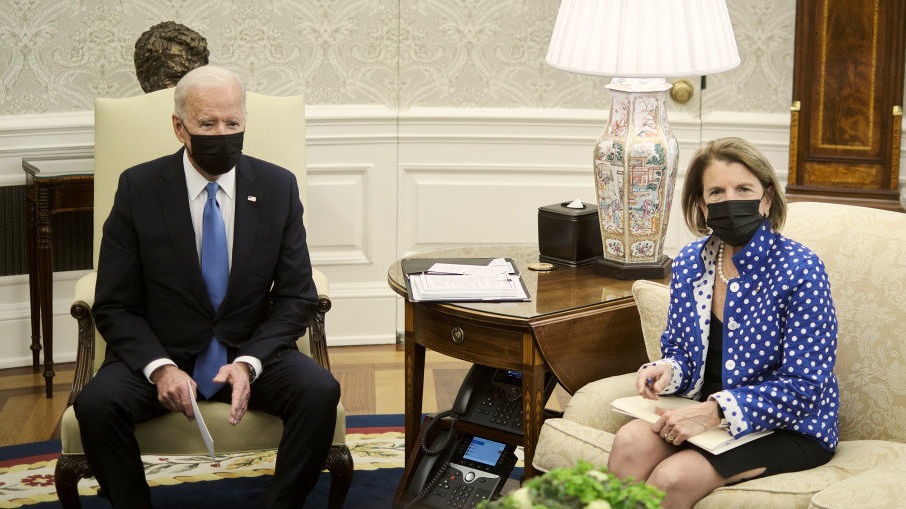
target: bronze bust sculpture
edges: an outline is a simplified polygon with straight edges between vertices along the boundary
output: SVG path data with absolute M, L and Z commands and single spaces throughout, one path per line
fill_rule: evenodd
M 175 86 L 181 77 L 191 70 L 208 63 L 209 52 L 206 39 L 194 30 L 173 21 L 166 21 L 153 26 L 141 35 L 135 44 L 134 59 L 136 74 L 142 89 L 146 93 Z

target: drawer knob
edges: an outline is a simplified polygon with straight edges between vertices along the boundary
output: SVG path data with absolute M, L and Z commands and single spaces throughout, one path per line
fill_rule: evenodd
M 464 340 L 464 331 L 459 327 L 453 327 L 451 330 L 451 336 L 454 343 L 461 344 Z

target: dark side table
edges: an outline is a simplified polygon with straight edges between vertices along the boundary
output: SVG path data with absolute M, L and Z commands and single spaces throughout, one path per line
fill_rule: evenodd
M 419 450 L 417 440 L 421 423 L 425 351 L 429 349 L 455 358 L 498 368 L 518 370 L 523 373 L 523 435 L 514 437 L 489 429 L 480 431 L 489 439 L 523 446 L 525 479 L 534 476 L 532 461 L 542 422 L 545 403 L 543 393 L 546 373 L 551 372 L 569 393 L 573 393 L 588 382 L 637 369 L 646 359 L 639 317 L 631 292 L 632 282 L 597 275 L 593 266 L 575 268 L 559 267 L 549 272 L 532 272 L 527 266 L 539 259 L 538 246 L 487 245 L 444 249 L 414 254 L 411 258 L 506 257 L 513 259 L 528 289 L 531 302 L 405 302 L 405 470 L 397 492 L 397 501 L 405 494 Z M 388 285 L 405 300 L 408 293 L 399 259 L 388 269 Z
M 53 234 L 52 220 L 54 215 L 60 213 L 93 210 L 93 158 L 64 159 L 22 159 L 22 167 L 26 175 L 26 222 L 31 320 L 31 347 L 33 358 L 33 369 L 37 372 L 40 368 L 39 358 L 42 348 L 41 340 L 43 332 L 44 372 L 46 397 L 51 399 L 53 392 L 54 364 L 53 359 Z

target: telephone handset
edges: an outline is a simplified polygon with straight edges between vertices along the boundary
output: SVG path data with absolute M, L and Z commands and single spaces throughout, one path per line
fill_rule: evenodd
M 411 480 L 408 491 L 413 497 L 406 507 L 421 507 L 443 509 L 452 507 L 461 508 L 475 508 L 481 500 L 489 500 L 498 494 L 516 463 L 515 445 L 508 445 L 481 437 L 460 433 L 454 430 L 450 435 L 442 434 L 433 440 L 429 449 L 438 450 L 436 455 L 424 454 Z M 424 433 L 420 445 L 424 448 Z

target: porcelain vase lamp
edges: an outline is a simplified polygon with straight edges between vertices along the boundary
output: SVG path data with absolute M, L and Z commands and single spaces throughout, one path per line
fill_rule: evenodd
M 624 274 L 633 278 L 651 278 L 664 277 L 671 261 L 662 252 L 677 173 L 679 149 L 666 116 L 666 96 L 670 86 L 663 79 L 641 80 L 629 84 L 623 79 L 617 79 L 607 87 L 611 94 L 610 117 L 594 147 L 594 176 L 603 247 L 603 258 L 599 262 L 603 272 L 618 277 Z
M 622 279 L 663 278 L 669 273 L 670 259 L 662 253 L 678 171 L 679 146 L 667 119 L 667 93 L 671 86 L 665 78 L 711 74 L 736 67 L 740 61 L 725 0 L 562 0 L 546 59 L 554 67 L 571 72 L 614 77 L 609 85 L 611 104 L 609 119 L 595 145 L 593 167 L 603 252 L 597 266 L 601 274 Z

